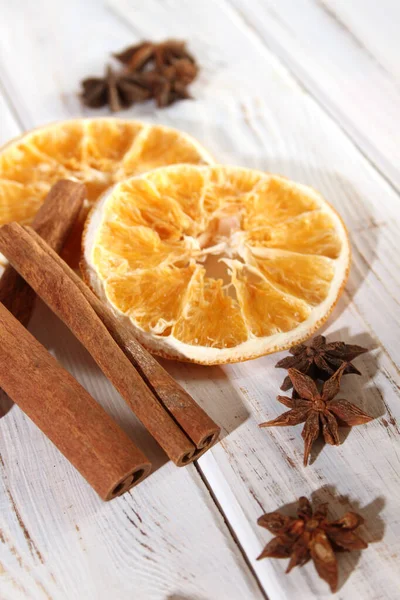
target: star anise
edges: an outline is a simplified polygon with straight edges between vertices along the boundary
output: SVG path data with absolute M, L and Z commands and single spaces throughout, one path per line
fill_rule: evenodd
M 305 423 L 302 433 L 304 441 L 304 465 L 307 465 L 312 445 L 321 432 L 326 443 L 339 446 L 338 425 L 343 424 L 349 426 L 365 424 L 373 419 L 352 403 L 344 399 L 334 399 L 339 392 L 341 378 L 347 367 L 347 363 L 343 363 L 335 373 L 324 384 L 320 393 L 314 380 L 308 376 L 295 369 L 289 369 L 289 376 L 299 398 L 289 398 L 285 396 L 278 396 L 277 400 L 291 409 L 275 419 L 261 424 L 260 427 L 283 426 L 293 426 L 298 424 Z
M 176 40 L 167 40 L 157 44 L 147 41 L 127 48 L 121 52 L 113 55 L 124 64 L 129 72 L 142 75 L 143 81 L 147 82 L 147 86 L 159 107 L 167 106 L 180 99 L 190 98 L 187 86 L 196 78 L 198 71 L 198 67 L 193 56 L 187 51 L 185 42 Z
M 160 43 L 145 41 L 130 47 L 114 55 L 125 67 L 121 73 L 115 73 L 109 66 L 103 78 L 93 77 L 83 80 L 82 85 L 83 89 L 82 98 L 85 105 L 94 108 L 98 108 L 108 104 L 113 112 L 126 108 L 137 102 L 142 102 L 151 98 L 155 99 L 158 107 L 168 106 L 181 99 L 186 99 L 191 97 L 188 91 L 188 85 L 197 77 L 198 67 L 194 58 L 187 50 L 185 42 L 176 40 L 167 40 Z
M 183 70 L 190 74 L 188 83 L 193 80 L 198 71 L 194 57 L 188 52 L 185 41 L 171 39 L 160 43 L 153 43 L 149 41 L 145 41 L 129 47 L 118 53 L 114 53 L 114 57 L 124 64 L 127 69 L 133 72 L 142 72 L 151 68 L 160 72 L 167 67 L 180 65 Z M 191 69 L 189 65 L 193 65 Z
M 151 92 L 140 79 L 131 74 L 116 74 L 111 67 L 107 67 L 104 78 L 91 77 L 82 81 L 82 98 L 85 105 L 94 108 L 98 108 L 108 104 L 114 113 L 128 107 L 137 102 L 142 102 L 151 97 Z
M 294 368 L 316 379 L 327 380 L 345 361 L 347 364 L 344 374 L 362 374 L 350 362 L 360 355 L 369 350 L 356 345 L 351 345 L 340 341 L 327 344 L 325 336 L 319 335 L 314 338 L 309 345 L 301 344 L 292 347 L 289 352 L 294 356 L 288 356 L 281 360 L 276 364 L 276 368 L 283 368 L 285 369 Z M 280 389 L 286 391 L 292 387 L 292 382 L 287 375 Z
M 161 73 L 154 71 L 148 71 L 139 75 L 143 83 L 149 91 L 150 97 L 154 98 L 158 107 L 161 108 L 168 106 L 180 99 L 186 99 L 191 97 L 187 89 L 187 85 L 182 83 L 177 79 L 166 77 Z
M 144 41 L 138 44 L 132 45 L 117 53 L 114 53 L 113 56 L 127 67 L 131 71 L 142 71 L 151 60 L 154 60 L 155 44 L 149 41 Z
M 276 536 L 267 545 L 258 558 L 290 558 L 286 572 L 289 573 L 293 567 L 305 565 L 311 558 L 320 577 L 328 583 L 332 592 L 337 591 L 338 577 L 338 566 L 334 551 L 348 551 L 365 549 L 368 545 L 354 532 L 363 522 L 363 517 L 353 512 L 347 512 L 339 519 L 335 521 L 327 521 L 328 503 L 319 504 L 314 512 L 310 503 L 306 497 L 300 497 L 296 518 L 284 515 L 278 512 L 267 513 L 258 519 L 258 523 Z

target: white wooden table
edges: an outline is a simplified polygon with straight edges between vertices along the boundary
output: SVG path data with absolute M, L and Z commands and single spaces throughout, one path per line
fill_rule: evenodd
M 311 466 L 303 468 L 300 428 L 260 430 L 257 424 L 282 412 L 275 398 L 284 373 L 274 369 L 278 355 L 232 366 L 210 368 L 169 363 L 168 368 L 223 428 L 222 441 L 195 464 L 179 470 L 168 461 L 65 327 L 39 304 L 30 329 L 78 379 L 144 449 L 156 468 L 142 485 L 108 504 L 103 503 L 38 429 L 15 407 L 0 420 L 0 600 L 109 600 L 184 600 L 303 599 L 329 597 L 328 586 L 316 576 L 312 563 L 285 576 L 286 561 L 254 560 L 271 536 L 255 524 L 261 514 L 293 503 L 301 494 L 330 502 L 334 516 L 352 508 L 367 518 L 362 534 L 371 543 L 366 551 L 340 555 L 340 587 L 336 598 L 372 600 L 400 598 L 400 374 L 399 244 L 400 212 L 400 5 L 398 0 L 312 0 L 66 0 L 0 0 L 0 142 L 46 122 L 84 115 L 107 114 L 82 108 L 76 94 L 81 77 L 101 72 L 107 54 L 144 38 L 186 38 L 203 68 L 193 90 L 196 99 L 159 111 L 151 104 L 138 106 L 120 115 L 178 127 L 197 137 L 220 161 L 276 172 L 318 188 L 343 216 L 351 235 L 354 261 L 349 283 L 325 331 L 331 339 L 349 340 L 375 349 L 356 361 L 364 376 L 344 378 L 345 395 L 378 418 L 366 426 L 354 428 L 341 447 L 319 447 Z

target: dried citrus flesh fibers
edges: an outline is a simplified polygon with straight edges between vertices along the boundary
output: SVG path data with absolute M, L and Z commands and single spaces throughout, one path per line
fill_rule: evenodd
M 0 225 L 14 220 L 26 224 L 31 221 L 53 184 L 64 177 L 86 183 L 89 204 L 94 203 L 102 192 L 117 182 L 129 177 L 161 166 L 178 163 L 208 164 L 213 161 L 199 143 L 182 132 L 163 126 L 147 124 L 131 120 L 122 120 L 114 118 L 72 120 L 56 123 L 32 131 L 11 142 L 0 150 Z M 81 227 L 77 227 L 74 238 L 78 238 L 78 247 L 80 251 L 80 236 L 87 213 L 86 209 Z
M 85 229 L 83 270 L 86 280 L 98 295 L 112 307 L 115 313 L 132 326 L 132 334 L 154 353 L 167 357 L 207 364 L 225 363 L 244 360 L 286 348 L 309 336 L 327 318 L 343 288 L 349 270 L 350 252 L 346 230 L 340 218 L 327 202 L 314 190 L 281 177 L 238 167 L 176 165 L 154 170 L 120 183 L 104 194 L 89 216 Z

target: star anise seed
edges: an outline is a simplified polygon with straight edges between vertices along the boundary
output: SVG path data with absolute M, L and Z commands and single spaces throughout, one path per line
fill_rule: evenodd
M 338 424 L 350 426 L 365 424 L 373 419 L 354 404 L 344 399 L 334 399 L 339 392 L 341 378 L 347 367 L 347 363 L 343 362 L 337 371 L 324 383 L 321 394 L 314 380 L 310 377 L 293 368 L 289 368 L 289 376 L 298 397 L 290 398 L 278 395 L 277 400 L 291 409 L 271 421 L 261 423 L 259 427 L 284 426 L 293 426 L 298 424 L 305 423 L 302 433 L 304 441 L 304 467 L 308 464 L 309 455 L 314 441 L 322 434 L 326 444 L 339 445 Z
M 257 560 L 264 558 L 290 558 L 286 572 L 288 573 L 296 566 L 302 566 L 312 559 L 319 576 L 328 583 L 332 592 L 337 591 L 338 579 L 338 568 L 335 551 L 344 550 L 348 551 L 365 549 L 368 544 L 354 532 L 363 522 L 363 518 L 358 514 L 351 512 L 345 513 L 340 519 L 333 521 L 328 521 L 327 517 L 328 507 L 326 503 L 320 505 L 313 511 L 310 503 L 306 497 L 300 497 L 296 518 L 284 515 L 277 511 L 265 514 L 258 519 L 257 523 L 276 536 L 267 544 Z
M 138 44 L 130 46 L 120 52 L 112 54 L 114 57 L 133 71 L 141 71 L 145 67 L 146 63 L 154 57 L 154 48 L 155 46 L 152 42 L 144 41 Z
M 108 104 L 113 112 L 126 108 L 137 102 L 142 102 L 150 97 L 150 91 L 146 88 L 145 84 L 140 82 L 140 79 L 129 74 L 120 75 L 115 73 L 111 67 L 107 67 L 104 78 L 88 78 L 82 81 L 82 98 L 85 105 L 94 108 L 98 108 Z
M 276 368 L 283 368 L 285 369 L 294 368 L 301 372 L 311 376 L 314 379 L 327 380 L 345 361 L 347 364 L 344 374 L 360 374 L 357 368 L 350 362 L 360 355 L 369 350 L 356 345 L 351 345 L 340 341 L 327 344 L 325 336 L 319 335 L 314 338 L 309 345 L 300 344 L 293 347 L 288 351 L 293 355 L 284 358 L 276 364 Z M 281 386 L 282 391 L 287 391 L 292 387 L 292 383 L 288 375 Z
M 90 77 L 82 81 L 82 98 L 85 105 L 92 108 L 99 108 L 103 106 L 107 103 L 107 86 L 105 83 L 104 78 Z

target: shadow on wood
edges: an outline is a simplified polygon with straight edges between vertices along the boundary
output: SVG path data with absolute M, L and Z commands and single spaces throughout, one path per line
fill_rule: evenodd
M 6 415 L 10 411 L 14 404 L 13 402 L 4 391 L 4 390 L 0 389 L 0 419 Z

